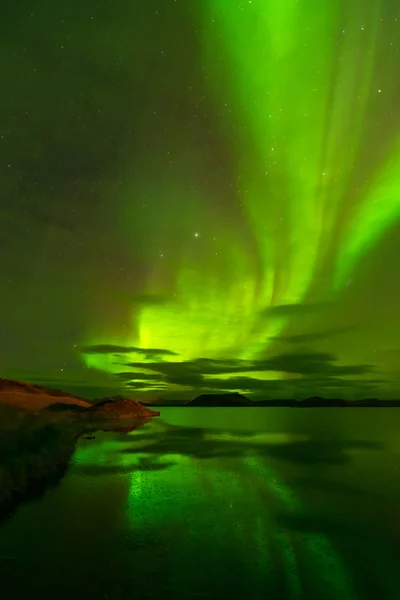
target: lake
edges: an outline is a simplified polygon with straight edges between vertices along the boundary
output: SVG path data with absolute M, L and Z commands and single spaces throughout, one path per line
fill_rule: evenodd
M 80 438 L 64 480 L 38 499 L 21 505 L 11 517 L 0 525 L 0 597 L 4 600 L 20 598 L 61 599 L 93 598 L 124 599 L 158 598 L 180 600 L 189 598 L 339 600 L 399 600 L 400 592 L 400 409 L 180 408 L 161 408 L 161 416 L 130 433 L 98 432 L 93 440 Z

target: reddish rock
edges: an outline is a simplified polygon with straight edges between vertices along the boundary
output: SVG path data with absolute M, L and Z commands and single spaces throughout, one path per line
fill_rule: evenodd
M 112 398 L 101 401 L 97 403 L 92 407 L 83 412 L 85 417 L 103 419 L 119 419 L 124 418 L 128 419 L 151 417 L 160 415 L 159 411 L 153 411 L 134 400 L 122 398 L 119 397 L 114 399 Z

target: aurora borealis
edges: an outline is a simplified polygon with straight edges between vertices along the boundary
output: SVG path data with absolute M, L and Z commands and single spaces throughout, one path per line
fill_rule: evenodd
M 400 279 L 398 268 L 400 253 L 400 8 L 395 0 L 321 2 L 316 0 L 144 0 L 60 5 L 40 0 L 34 9 L 26 3 L 7 8 L 7 15 L 0 19 L 3 83 L 8 93 L 1 96 L 0 168 L 3 185 L 0 218 L 2 270 L 0 348 L 1 376 L 63 388 L 92 398 L 115 392 L 139 398 L 189 398 L 207 391 L 238 391 L 254 399 L 304 397 L 308 395 L 394 398 L 400 395 Z

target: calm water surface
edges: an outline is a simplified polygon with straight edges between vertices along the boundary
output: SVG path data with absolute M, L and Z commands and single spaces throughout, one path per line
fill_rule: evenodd
M 80 439 L 69 470 L 58 487 L 48 490 L 42 498 L 21 506 L 9 520 L 0 525 L 0 596 L 2 600 L 22 598 L 115 599 L 168 598 L 222 598 L 328 600 L 400 600 L 400 409 L 245 409 L 161 408 L 161 417 L 128 434 L 98 432 L 94 440 Z

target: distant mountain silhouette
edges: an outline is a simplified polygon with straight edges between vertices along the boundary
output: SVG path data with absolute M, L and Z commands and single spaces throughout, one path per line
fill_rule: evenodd
M 347 400 L 338 398 L 334 399 L 328 399 L 321 397 L 311 397 L 300 400 L 286 399 L 252 400 L 238 393 L 231 394 L 204 394 L 197 397 L 191 401 L 179 401 L 175 400 L 161 399 L 144 405 L 150 407 L 187 407 L 203 406 L 218 407 L 232 407 L 237 406 L 260 407 L 280 407 L 303 408 L 342 407 L 400 407 L 400 400 L 380 400 L 375 398 L 371 398 L 358 400 Z
M 328 399 L 321 397 L 310 397 L 299 401 L 286 399 L 278 400 L 269 400 L 254 402 L 253 406 L 277 406 L 286 407 L 309 408 L 336 407 L 395 407 L 400 406 L 400 400 L 381 400 L 374 398 L 358 400 L 332 399 Z
M 246 397 L 238 393 L 233 393 L 229 394 L 203 394 L 197 397 L 187 404 L 187 406 L 198 407 L 231 407 L 248 406 L 252 406 L 255 404 Z

